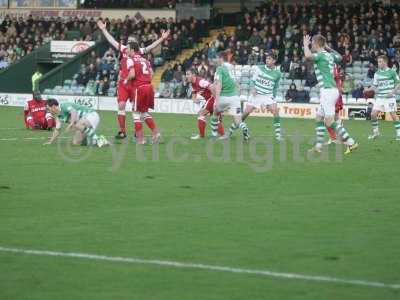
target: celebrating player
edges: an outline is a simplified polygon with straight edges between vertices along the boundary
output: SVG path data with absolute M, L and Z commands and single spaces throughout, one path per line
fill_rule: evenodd
M 52 114 L 56 116 L 56 126 L 54 131 L 48 142 L 44 143 L 47 145 L 52 144 L 60 134 L 60 130 L 63 124 L 69 123 L 69 124 L 64 131 L 75 130 L 72 142 L 73 145 L 96 145 L 99 147 L 110 145 L 104 136 L 98 136 L 96 133 L 96 129 L 100 121 L 100 117 L 96 111 L 86 106 L 76 104 L 67 102 L 59 104 L 57 100 L 53 99 L 49 99 L 47 102 L 47 106 Z
M 133 94 L 131 97 L 134 102 L 132 107 L 135 130 L 135 135 L 138 143 L 143 144 L 145 143 L 142 124 L 143 120 L 152 132 L 152 143 L 158 143 L 161 136 L 157 128 L 153 118 L 148 111 L 150 108 L 154 110 L 154 90 L 151 83 L 153 72 L 150 62 L 139 55 L 133 54 L 132 59 L 133 65 L 130 69 L 127 80 L 131 86 L 131 90 Z M 131 48 L 136 54 L 139 49 L 139 44 L 136 42 L 130 42 Z
M 281 124 L 277 104 L 275 99 L 281 76 L 280 70 L 275 66 L 276 58 L 273 53 L 268 53 L 266 57 L 266 66 L 258 66 L 253 75 L 251 82 L 251 97 L 245 108 L 242 118 L 243 121 L 257 108 L 265 106 L 273 113 L 273 124 L 275 132 L 275 139 L 280 142 L 281 138 Z M 249 138 L 248 132 L 245 138 Z
M 125 71 L 120 71 L 120 78 L 119 79 L 117 92 L 118 110 L 118 117 L 119 131 L 116 137 L 118 139 L 122 139 L 126 138 L 126 104 L 128 100 L 128 96 L 126 95 L 132 94 L 123 83 L 125 79 L 123 74 L 121 72 Z M 105 23 L 100 20 L 96 23 L 109 43 L 120 52 L 122 58 L 126 58 L 130 55 L 128 47 L 116 41 L 112 35 L 107 31 Z M 167 30 L 168 31 L 162 32 L 161 37 L 150 45 L 145 48 L 140 48 L 139 46 L 136 50 L 130 49 L 134 51 L 136 55 L 142 55 L 149 52 L 160 44 L 166 39 L 167 39 L 171 31 Z M 126 62 L 122 61 L 121 62 L 120 70 L 122 70 L 125 63 Z M 129 38 L 129 42 L 136 42 L 135 39 Z
M 340 76 L 340 70 L 338 65 L 334 63 L 334 78 L 336 82 L 336 86 L 337 86 L 339 92 L 339 96 L 336 102 L 335 107 L 335 118 L 334 118 L 337 123 L 342 122 L 340 118 L 340 113 L 343 109 L 343 96 L 342 98 L 343 92 L 343 84 L 342 80 Z M 334 143 L 338 143 L 336 132 L 331 127 L 327 127 L 328 132 L 329 136 L 329 140 L 325 143 L 328 145 Z
M 371 140 L 376 139 L 380 134 L 377 116 L 381 112 L 389 113 L 393 119 L 396 133 L 396 140 L 400 141 L 400 123 L 399 118 L 396 113 L 397 109 L 396 99 L 396 95 L 400 89 L 399 81 L 399 77 L 395 70 L 388 67 L 388 60 L 387 56 L 383 55 L 378 57 L 378 71 L 374 75 L 373 86 L 365 91 L 375 90 L 375 100 L 371 116 L 373 133 L 367 138 Z
M 223 51 L 218 54 L 218 62 L 219 66 L 217 67 L 213 84 L 211 90 L 213 91 L 215 99 L 214 108 L 214 113 L 211 120 L 212 137 L 217 137 L 218 133 L 219 115 L 226 110 L 233 116 L 233 122 L 230 127 L 229 133 L 219 138 L 224 139 L 230 138 L 235 130 L 239 128 L 241 129 L 245 139 L 247 139 L 247 135 L 248 129 L 246 125 L 242 120 L 242 113 L 241 102 L 237 90 L 237 86 L 233 70 L 233 65 L 227 62 L 227 51 Z
M 331 128 L 336 132 L 347 147 L 345 154 L 349 154 L 358 147 L 358 143 L 350 136 L 345 128 L 341 124 L 337 124 L 334 119 L 335 113 L 335 105 L 339 96 L 339 92 L 333 75 L 333 71 L 334 61 L 339 62 L 341 58 L 340 54 L 327 46 L 325 37 L 318 35 L 314 36 L 312 40 L 312 49 L 315 53 L 312 53 L 309 47 L 311 43 L 311 39 L 310 36 L 306 35 L 303 40 L 305 58 L 314 61 L 314 67 L 320 90 L 320 108 L 317 115 L 316 132 L 316 142 L 314 146 L 311 150 L 319 153 L 321 152 L 324 141 L 326 127 Z
M 47 101 L 42 99 L 39 92 L 33 92 L 33 99 L 29 100 L 25 105 L 24 110 L 24 117 L 25 125 L 27 129 L 35 129 L 50 130 L 55 127 L 55 120 L 51 113 L 47 112 L 46 105 Z
M 201 95 L 206 101 L 198 113 L 198 124 L 199 134 L 191 137 L 192 140 L 200 139 L 205 137 L 205 130 L 207 122 L 206 117 L 208 114 L 212 115 L 214 110 L 214 97 L 210 89 L 211 83 L 207 80 L 197 75 L 197 71 L 195 69 L 191 69 L 186 72 L 186 76 L 188 80 L 192 86 L 192 97 L 193 101 L 196 101 L 197 95 Z M 220 136 L 224 136 L 224 129 L 222 121 L 222 116 L 220 113 L 219 115 L 218 132 Z

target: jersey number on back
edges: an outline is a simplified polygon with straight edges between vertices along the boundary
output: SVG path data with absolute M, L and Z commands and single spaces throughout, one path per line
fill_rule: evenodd
M 147 64 L 145 62 L 141 62 L 142 68 L 142 73 L 146 75 L 149 74 L 150 74 Z

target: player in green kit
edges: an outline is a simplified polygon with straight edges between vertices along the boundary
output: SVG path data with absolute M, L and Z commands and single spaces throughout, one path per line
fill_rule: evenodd
M 281 76 L 281 71 L 275 66 L 276 58 L 273 53 L 268 53 L 266 57 L 266 65 L 262 66 L 263 65 L 258 66 L 253 75 L 251 82 L 251 96 L 243 114 L 242 119 L 243 121 L 257 108 L 264 106 L 272 112 L 273 116 L 273 123 L 275 134 L 275 139 L 280 142 L 282 138 L 281 132 L 279 112 L 275 98 L 277 93 Z M 249 138 L 248 132 L 245 138 Z
M 53 99 L 50 99 L 46 102 L 50 112 L 56 116 L 56 127 L 52 135 L 45 144 L 46 145 L 52 144 L 60 134 L 60 130 L 63 124 L 69 123 L 65 131 L 75 130 L 72 142 L 73 145 L 97 145 L 99 148 L 110 144 L 109 143 L 104 136 L 98 136 L 96 133 L 96 129 L 100 121 L 100 117 L 96 111 L 86 106 L 80 105 L 73 103 L 67 102 L 59 104 L 57 100 Z
M 393 119 L 396 133 L 396 140 L 400 141 L 400 122 L 396 112 L 397 110 L 396 95 L 400 88 L 399 81 L 400 83 L 399 77 L 395 70 L 388 68 L 388 60 L 387 56 L 383 55 L 378 57 L 378 71 L 374 74 L 373 87 L 366 90 L 368 91 L 373 90 L 375 91 L 375 100 L 371 116 L 373 133 L 367 138 L 371 140 L 375 139 L 380 136 L 379 127 L 377 116 L 381 112 L 389 113 Z
M 341 55 L 326 45 L 326 39 L 321 35 L 314 36 L 311 44 L 311 39 L 309 35 L 305 35 L 303 40 L 304 46 L 304 52 L 305 58 L 314 62 L 314 68 L 320 90 L 320 107 L 317 114 L 316 131 L 316 142 L 314 146 L 310 151 L 321 153 L 324 142 L 326 128 L 332 128 L 347 147 L 345 154 L 349 154 L 358 147 L 358 143 L 353 139 L 342 125 L 335 122 L 334 118 L 335 114 L 335 105 L 339 95 L 334 76 L 333 70 L 335 62 L 339 63 L 341 59 Z M 312 52 L 309 46 L 312 45 Z
M 215 96 L 214 107 L 214 113 L 211 119 L 211 123 L 212 137 L 215 138 L 218 136 L 218 130 L 219 116 L 222 112 L 226 111 L 233 116 L 233 122 L 229 129 L 229 133 L 219 138 L 222 139 L 227 139 L 231 137 L 234 131 L 240 128 L 242 131 L 245 138 L 248 131 L 246 124 L 242 120 L 242 115 L 241 102 L 238 94 L 237 87 L 233 70 L 233 65 L 227 62 L 227 53 L 223 51 L 218 54 L 218 65 L 215 75 L 214 82 L 211 89 Z

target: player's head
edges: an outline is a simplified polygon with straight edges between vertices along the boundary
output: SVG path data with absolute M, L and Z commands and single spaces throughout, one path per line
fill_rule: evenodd
M 276 61 L 276 57 L 274 53 L 272 52 L 268 52 L 266 55 L 266 63 L 267 67 L 271 68 L 275 66 Z
M 33 99 L 36 100 L 37 100 L 37 101 L 42 99 L 41 95 L 39 91 L 35 91 L 34 93 L 33 91 Z
M 323 36 L 319 34 L 316 34 L 312 39 L 312 50 L 317 51 L 324 49 L 326 45 L 326 38 Z
M 218 64 L 222 65 L 224 63 L 228 61 L 228 53 L 226 51 L 223 51 L 219 52 L 217 56 L 218 58 Z
M 186 72 L 186 76 L 189 82 L 194 82 L 196 79 L 196 77 L 198 74 L 196 69 L 192 68 L 193 69 L 188 69 Z
M 128 40 L 128 46 L 131 55 L 140 51 L 140 45 L 136 38 L 134 37 L 129 37 Z
M 387 68 L 388 64 L 388 57 L 385 55 L 380 55 L 377 60 L 378 62 L 378 67 L 379 69 L 383 69 Z
M 49 110 L 52 114 L 57 114 L 61 111 L 60 110 L 59 104 L 57 100 L 53 98 L 47 100 L 47 106 Z

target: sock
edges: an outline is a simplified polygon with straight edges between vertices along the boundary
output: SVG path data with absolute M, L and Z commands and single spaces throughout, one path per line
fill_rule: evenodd
M 27 128 L 32 129 L 36 128 L 35 127 L 35 124 L 32 117 L 28 117 L 26 120 L 26 122 Z
M 328 127 L 327 129 L 330 137 L 332 140 L 336 140 L 337 138 L 336 132 L 332 127 Z
M 213 137 L 217 137 L 218 133 L 217 132 L 218 126 L 218 122 L 219 122 L 217 117 L 213 116 L 212 115 L 210 124 L 211 128 L 211 133 Z
M 154 135 L 158 132 L 157 131 L 156 125 L 152 116 L 148 113 L 144 113 L 143 116 L 144 116 L 144 120 L 149 129 L 151 130 L 153 135 Z
M 316 123 L 315 132 L 316 130 L 316 147 L 322 147 L 324 141 L 326 128 L 324 124 L 325 123 L 321 121 Z
M 144 137 L 142 121 L 140 115 L 137 113 L 132 113 L 133 117 L 134 125 L 134 130 L 135 136 L 138 142 L 139 141 L 143 141 Z
M 396 132 L 396 135 L 399 136 L 400 136 L 400 121 L 395 121 L 394 124 Z
M 275 138 L 280 138 L 281 136 L 281 128 L 280 117 L 274 117 L 273 120 L 273 125 L 275 129 Z
M 379 124 L 377 119 L 373 120 L 371 120 L 372 127 L 373 131 L 373 133 L 378 133 L 379 131 Z
M 118 121 L 120 130 L 118 131 L 125 133 L 126 133 L 126 112 L 124 111 L 118 111 Z
M 246 123 L 245 122 L 241 122 L 239 125 L 239 127 L 242 131 L 244 137 L 247 138 L 249 137 L 249 131 Z
M 222 115 L 220 112 L 218 115 L 218 121 L 219 119 L 218 126 L 218 133 L 220 136 L 224 136 L 225 134 L 224 126 L 222 120 Z
M 232 136 L 234 132 L 235 131 L 240 127 L 234 123 L 232 123 L 229 129 L 229 135 Z M 241 125 L 243 123 L 242 121 Z
M 341 139 L 345 144 L 350 146 L 354 144 L 355 142 L 353 138 L 352 138 L 344 127 L 340 125 L 341 126 L 337 126 L 337 133 L 340 137 Z M 334 122 L 331 127 L 334 128 L 334 125 L 336 128 L 336 123 Z
M 204 137 L 205 135 L 206 121 L 205 117 L 203 116 L 199 116 L 197 120 L 198 120 L 198 125 L 199 133 L 200 137 Z
M 86 127 L 88 128 L 85 128 L 84 132 L 88 141 L 87 142 L 88 146 L 89 145 L 93 144 L 93 142 L 97 142 L 98 138 L 98 137 L 95 132 L 95 129 L 91 127 Z

